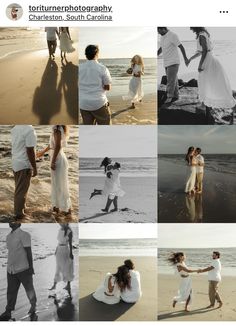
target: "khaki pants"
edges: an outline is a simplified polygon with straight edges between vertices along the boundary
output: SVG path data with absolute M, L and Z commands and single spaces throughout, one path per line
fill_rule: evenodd
M 167 80 L 167 86 L 166 90 L 167 94 L 167 98 L 171 98 L 175 97 L 178 98 L 179 96 L 179 91 L 178 78 L 177 73 L 178 75 L 179 64 L 175 64 L 165 68 L 166 72 Z
M 220 296 L 218 292 L 218 286 L 219 282 L 217 281 L 209 281 L 209 297 L 210 303 L 213 307 L 215 304 L 215 300 L 219 303 L 223 302 L 222 301 Z
M 203 179 L 203 172 L 201 173 L 197 173 L 196 179 L 196 183 L 197 191 L 202 191 Z
M 105 105 L 103 106 L 97 110 L 93 111 L 89 111 L 81 109 L 80 110 L 81 115 L 83 120 L 83 124 L 86 125 L 96 125 L 94 124 L 103 125 L 111 125 L 111 114 L 110 110 L 109 105 Z
M 15 172 L 14 171 L 15 184 L 14 203 L 14 214 L 18 216 L 22 216 L 24 213 L 25 205 L 27 194 L 30 184 L 32 173 L 31 169 L 25 169 Z

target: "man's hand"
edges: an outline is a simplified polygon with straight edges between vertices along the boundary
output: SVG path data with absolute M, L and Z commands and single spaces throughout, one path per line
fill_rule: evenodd
M 74 257 L 72 253 L 71 254 L 70 252 L 70 257 L 73 261 Z
M 55 162 L 51 162 L 51 168 L 54 172 L 56 169 L 56 163 Z
M 199 65 L 198 70 L 199 74 L 201 72 L 205 70 L 200 66 Z
M 34 275 L 35 274 L 33 266 L 31 266 L 31 268 L 30 266 L 28 270 L 30 274 Z
M 37 168 L 36 167 L 32 169 L 32 177 L 38 176 L 37 175 Z

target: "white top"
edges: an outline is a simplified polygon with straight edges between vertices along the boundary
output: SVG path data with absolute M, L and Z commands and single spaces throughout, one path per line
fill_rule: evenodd
M 10 232 L 7 236 L 6 241 L 8 252 L 8 256 L 7 269 L 8 273 L 13 274 L 15 274 L 23 271 L 28 269 L 29 265 L 26 252 L 25 247 L 31 247 L 31 237 L 29 233 L 21 230 L 20 227 L 15 230 Z
M 181 263 L 177 263 L 176 266 L 177 272 L 181 277 L 181 275 L 185 276 L 189 276 L 189 273 L 183 270 L 179 271 L 177 267 L 179 266 L 187 268 L 186 264 L 183 262 Z
M 221 264 L 220 259 L 213 259 L 211 263 L 211 266 L 215 268 L 209 271 L 208 272 L 208 280 L 211 281 L 215 281 L 220 282 L 221 280 Z
M 72 230 L 70 229 L 67 230 L 66 236 L 65 237 L 65 233 L 64 229 L 61 229 L 60 227 L 57 238 L 59 246 L 60 245 L 68 245 L 69 241 L 69 234 L 73 233 L 72 232 Z
M 67 145 L 67 138 L 64 131 L 63 127 L 61 126 L 57 127 L 56 125 L 52 127 L 52 133 L 50 137 L 50 149 L 54 150 L 55 148 L 55 142 L 54 133 L 56 130 L 60 131 L 61 135 L 61 148 L 65 148 Z
M 197 163 L 205 164 L 204 163 L 204 157 L 200 154 L 199 153 L 196 157 L 197 161 Z M 197 173 L 203 173 L 204 171 L 204 166 L 201 166 L 197 165 L 196 168 Z
M 12 163 L 13 171 L 16 172 L 25 169 L 31 169 L 32 167 L 28 158 L 27 152 L 27 148 L 36 146 L 37 140 L 35 131 L 32 125 L 17 125 L 12 128 L 11 132 L 12 146 Z
M 210 38 L 206 32 L 201 32 L 199 35 L 198 39 L 197 40 L 197 50 L 198 52 L 202 52 L 202 46 L 200 44 L 200 37 L 201 35 L 205 37 L 206 41 L 207 49 L 207 51 L 211 51 L 213 48 L 212 43 Z
M 136 74 L 138 74 L 140 71 L 142 74 L 142 66 L 137 64 L 134 64 L 133 69 L 133 75 Z
M 56 31 L 57 31 L 59 30 L 55 27 L 46 27 L 45 30 L 46 34 L 47 32 L 46 36 L 48 41 L 55 41 L 57 39 L 56 36 Z
M 178 46 L 182 44 L 181 43 L 177 35 L 171 31 L 168 31 L 165 35 L 161 36 L 160 47 L 161 45 L 162 50 L 164 63 L 164 67 L 167 67 L 176 64 L 180 64 L 180 59 L 179 57 Z
M 121 296 L 122 300 L 128 303 L 132 303 L 138 301 L 142 295 L 140 278 L 140 274 L 138 271 L 130 270 L 129 271 L 131 278 L 131 288 L 129 289 L 126 288 L 122 293 L 121 291 Z
M 85 110 L 89 111 L 93 111 L 97 110 L 103 106 L 108 102 L 106 92 L 103 87 L 106 85 L 110 85 L 112 81 L 109 70 L 102 64 L 95 60 L 87 60 L 87 61 L 79 65 L 79 108 Z

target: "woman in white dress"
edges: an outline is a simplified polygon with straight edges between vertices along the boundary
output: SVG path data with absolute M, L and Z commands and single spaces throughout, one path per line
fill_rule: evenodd
M 212 55 L 213 49 L 209 32 L 203 27 L 191 27 L 190 29 L 196 34 L 197 44 L 197 50 L 196 54 L 189 59 L 189 63 L 194 59 L 200 56 L 201 57 L 199 62 L 198 69 L 199 74 L 198 79 L 198 86 L 199 98 L 202 103 L 207 107 L 216 108 L 220 108 L 229 109 L 229 113 L 232 113 L 232 108 L 236 105 L 236 101 L 233 96 L 232 87 L 231 89 L 230 83 L 226 74 L 220 62 Z
M 129 86 L 129 92 L 127 96 L 123 96 L 123 100 L 131 100 L 132 108 L 135 108 L 135 103 L 140 102 L 141 102 L 144 95 L 143 93 L 142 84 L 142 75 L 144 75 L 144 65 L 143 58 L 139 55 L 135 55 L 131 60 L 131 66 L 128 70 L 132 71 L 132 78 L 130 79 Z
M 124 261 L 124 265 L 129 269 L 130 277 L 131 279 L 130 288 L 126 288 L 122 293 L 121 291 L 121 298 L 124 302 L 129 303 L 134 303 L 138 301 L 141 298 L 142 294 L 141 288 L 140 273 L 136 270 L 135 269 L 134 263 L 129 259 Z
M 172 253 L 168 259 L 169 262 L 176 267 L 176 271 L 180 277 L 180 283 L 178 293 L 173 299 L 173 305 L 172 303 L 173 308 L 175 307 L 177 303 L 184 303 L 185 305 L 185 311 L 188 312 L 188 305 L 191 304 L 192 298 L 192 284 L 191 279 L 189 273 L 197 272 L 200 270 L 192 270 L 187 267 L 185 263 L 186 256 L 185 256 L 183 252 L 175 252 L 177 253 Z
M 54 278 L 54 283 L 50 290 L 54 290 L 55 289 L 58 282 L 62 281 L 67 283 L 66 287 L 64 289 L 68 291 L 68 292 L 71 297 L 71 284 L 70 286 L 71 280 L 72 282 L 74 278 L 73 253 L 73 247 L 72 245 L 73 233 L 68 223 L 64 223 L 66 224 L 60 224 L 60 228 L 57 237 L 58 243 L 55 254 L 56 258 L 56 270 Z
M 68 127 L 64 125 L 54 125 L 52 128 L 52 133 L 50 139 L 50 145 L 45 148 L 44 150 L 37 153 L 37 157 L 43 156 L 47 151 L 51 150 L 51 199 L 52 207 L 53 211 L 57 213 L 61 212 L 65 215 L 71 215 L 71 202 L 69 193 L 68 170 L 68 162 L 65 154 L 63 149 L 67 146 L 68 132 Z
M 189 147 L 185 159 L 187 163 L 187 179 L 185 189 L 185 193 L 189 194 L 190 195 L 195 193 L 196 174 L 196 167 L 198 163 L 195 156 L 195 151 L 194 147 Z
M 101 284 L 93 294 L 93 296 L 96 300 L 110 305 L 119 303 L 120 301 L 120 296 L 123 291 L 131 286 L 130 284 L 131 280 L 130 277 L 129 270 L 125 265 L 121 265 L 123 266 L 118 267 L 117 273 L 113 274 L 109 273 L 106 274 L 105 278 L 102 282 Z
M 61 58 L 63 61 L 63 56 L 65 60 L 66 58 L 66 53 L 71 53 L 75 51 L 75 49 L 72 45 L 72 42 L 70 34 L 69 29 L 68 27 L 60 27 L 59 30 L 60 46 L 61 54 Z

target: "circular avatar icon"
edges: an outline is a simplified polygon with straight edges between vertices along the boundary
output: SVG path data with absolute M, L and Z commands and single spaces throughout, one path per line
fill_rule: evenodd
M 22 17 L 23 13 L 23 9 L 22 8 L 19 4 L 13 3 L 9 5 L 8 6 L 6 9 L 6 13 L 7 17 L 11 20 L 15 20 L 14 21 L 18 20 Z

